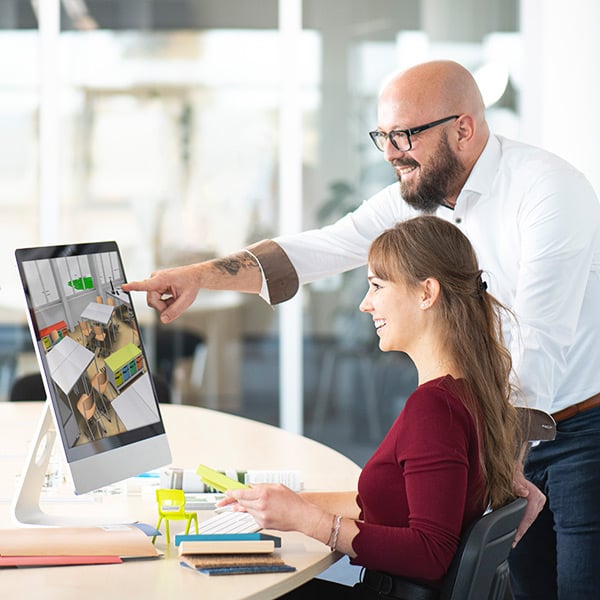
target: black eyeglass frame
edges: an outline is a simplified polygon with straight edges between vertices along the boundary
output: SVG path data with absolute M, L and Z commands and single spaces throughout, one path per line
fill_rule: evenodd
M 369 132 L 369 135 L 375 145 L 380 151 L 384 152 L 384 146 L 380 147 L 377 141 L 378 138 L 389 139 L 395 149 L 401 152 L 406 152 L 412 150 L 412 141 L 411 136 L 419 133 L 454 119 L 458 119 L 461 115 L 452 115 L 426 124 L 408 129 L 400 130 L 393 130 L 387 133 L 379 130 Z M 394 138 L 395 134 L 401 134 L 405 135 L 408 142 L 408 148 L 404 149 L 400 148 Z

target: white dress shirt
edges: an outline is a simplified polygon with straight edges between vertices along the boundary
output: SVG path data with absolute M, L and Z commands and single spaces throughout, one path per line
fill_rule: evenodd
M 477 253 L 489 291 L 515 313 L 519 326 L 507 323 L 505 334 L 517 376 L 526 399 L 518 403 L 553 413 L 600 392 L 600 204 L 591 186 L 584 176 L 564 160 L 543 150 L 497 136 L 491 136 L 458 197 L 454 211 L 440 206 L 436 215 L 454 223 L 469 237 Z M 399 184 L 395 183 L 382 190 L 335 224 L 319 229 L 273 239 L 287 254 L 302 284 L 365 264 L 369 245 L 378 234 L 395 223 L 420 214 L 401 199 Z M 269 298 L 263 286 L 263 297 Z

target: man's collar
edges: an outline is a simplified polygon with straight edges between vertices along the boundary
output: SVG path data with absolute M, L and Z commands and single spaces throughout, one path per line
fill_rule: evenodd
M 480 196 L 488 193 L 492 185 L 501 157 L 501 147 L 500 142 L 495 135 L 490 134 L 487 142 L 482 152 L 473 167 L 457 199 L 457 205 L 463 192 L 475 193 Z

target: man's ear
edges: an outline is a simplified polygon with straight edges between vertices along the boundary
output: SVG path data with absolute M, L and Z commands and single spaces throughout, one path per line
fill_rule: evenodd
M 463 149 L 474 137 L 476 128 L 474 118 L 470 115 L 464 114 L 457 120 L 456 129 L 456 139 L 459 149 Z

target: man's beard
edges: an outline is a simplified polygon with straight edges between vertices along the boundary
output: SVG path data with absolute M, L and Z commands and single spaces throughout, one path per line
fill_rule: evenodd
M 425 213 L 434 213 L 440 205 L 445 205 L 445 199 L 453 193 L 459 191 L 453 189 L 464 170 L 458 159 L 449 146 L 447 135 L 442 135 L 437 149 L 437 153 L 434 157 L 432 163 L 426 167 L 422 167 L 416 161 L 396 162 L 393 166 L 419 166 L 421 170 L 416 187 L 403 184 L 401 176 L 398 174 L 402 198 L 412 207 Z

